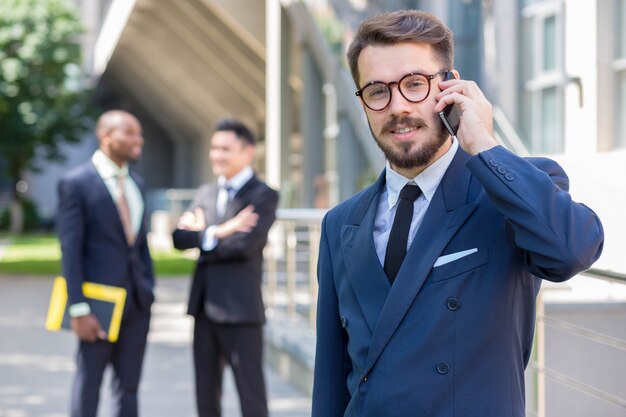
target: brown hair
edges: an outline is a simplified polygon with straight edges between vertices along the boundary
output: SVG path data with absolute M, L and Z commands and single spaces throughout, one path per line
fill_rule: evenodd
M 403 10 L 394 12 L 381 14 L 371 17 L 362 22 L 347 52 L 348 63 L 357 88 L 359 88 L 358 58 L 362 50 L 369 45 L 392 45 L 403 42 L 425 43 L 431 46 L 436 56 L 447 70 L 453 68 L 454 57 L 453 32 L 439 20 L 435 15 L 425 12 L 414 10 Z

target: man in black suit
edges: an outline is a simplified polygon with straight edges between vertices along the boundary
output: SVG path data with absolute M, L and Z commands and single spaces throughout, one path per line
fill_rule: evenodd
M 261 291 L 263 252 L 278 203 L 278 193 L 257 178 L 251 167 L 255 152 L 255 140 L 250 130 L 238 121 L 226 119 L 219 122 L 211 139 L 210 161 L 217 181 L 200 187 L 187 212 L 183 214 L 173 235 L 174 245 L 177 249 L 201 248 L 192 284 L 188 311 L 195 319 L 193 347 L 194 351 L 197 406 L 199 417 L 221 417 L 221 389 L 223 369 L 226 364 L 231 365 L 238 390 L 243 417 L 264 417 L 268 415 L 266 393 L 262 367 L 264 308 Z
M 58 188 L 59 200 L 57 224 L 62 253 L 62 269 L 67 282 L 69 311 L 72 329 L 79 339 L 71 406 L 71 417 L 96 417 L 100 387 L 104 370 L 110 363 L 114 370 L 112 387 L 116 417 L 134 417 L 138 415 L 137 394 L 150 319 L 150 308 L 153 301 L 154 274 L 147 244 L 142 180 L 128 168 L 128 163 L 140 157 L 144 141 L 140 124 L 134 116 L 126 112 L 115 110 L 104 113 L 99 119 L 96 132 L 100 147 L 89 161 L 69 172 L 61 181 Z M 91 282 L 126 288 L 127 296 L 118 341 L 109 343 L 82 290 L 83 282 Z

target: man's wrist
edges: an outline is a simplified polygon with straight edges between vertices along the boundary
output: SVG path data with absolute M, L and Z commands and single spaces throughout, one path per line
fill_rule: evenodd
M 478 143 L 473 143 L 469 152 L 472 155 L 477 155 L 482 152 L 486 151 L 495 147 L 499 145 L 499 142 L 494 137 L 490 136 L 488 137 Z
M 205 251 L 211 251 L 217 246 L 218 240 L 216 236 L 216 231 L 217 225 L 212 225 L 207 228 L 203 234 L 202 238 L 201 249 Z
M 68 310 L 69 316 L 73 318 L 85 316 L 91 314 L 91 310 L 89 304 L 86 302 L 79 302 L 81 303 L 77 303 L 70 305 Z

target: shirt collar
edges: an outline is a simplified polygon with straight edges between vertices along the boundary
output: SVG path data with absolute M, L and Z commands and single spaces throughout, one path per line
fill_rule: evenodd
M 239 191 L 243 186 L 253 177 L 254 173 L 251 166 L 247 166 L 234 176 L 227 182 L 225 176 L 218 176 L 217 183 L 219 187 L 224 187 L 228 186 L 235 192 Z
M 459 146 L 457 140 L 453 136 L 453 142 L 448 151 L 414 178 L 407 178 L 396 172 L 391 167 L 388 160 L 386 164 L 386 186 L 388 206 L 390 210 L 396 205 L 401 190 L 408 182 L 413 181 L 419 186 L 425 198 L 430 202 L 438 186 L 454 157 Z
M 107 179 L 121 176 L 124 177 L 128 176 L 129 173 L 128 164 L 126 163 L 120 168 L 117 164 L 110 159 L 105 153 L 98 149 L 93 155 L 91 160 L 100 176 L 104 179 Z

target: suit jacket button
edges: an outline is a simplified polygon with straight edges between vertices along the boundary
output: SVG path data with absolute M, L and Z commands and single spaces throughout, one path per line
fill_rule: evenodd
M 505 174 L 507 171 L 505 167 L 501 166 L 500 165 L 497 169 L 497 171 L 501 174 Z
M 512 181 L 514 180 L 514 176 L 510 173 L 506 173 L 505 175 L 505 179 L 509 180 L 507 181 Z
M 447 301 L 447 308 L 452 311 L 456 311 L 459 307 L 459 303 L 460 304 L 458 299 L 454 297 L 450 297 Z
M 490 159 L 489 162 L 490 165 L 494 167 L 498 167 L 499 166 L 499 162 L 498 161 L 494 159 Z
M 449 371 L 449 365 L 445 362 L 443 362 L 438 364 L 436 369 L 439 374 L 444 375 L 448 373 Z
M 346 328 L 347 319 L 343 316 L 341 318 L 341 324 L 343 328 Z

